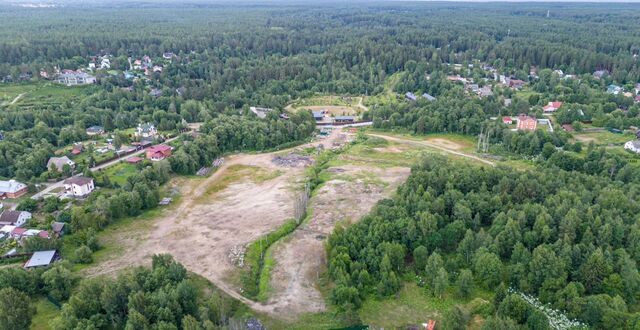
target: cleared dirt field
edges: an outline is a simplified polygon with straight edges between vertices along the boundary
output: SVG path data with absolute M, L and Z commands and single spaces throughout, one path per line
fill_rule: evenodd
M 338 222 L 347 223 L 356 221 L 369 212 L 378 200 L 389 197 L 408 176 L 410 171 L 407 167 L 378 168 L 369 166 L 344 165 L 327 169 L 332 178 L 322 186 L 310 202 L 310 206 L 312 214 L 308 222 L 302 224 L 288 239 L 277 244 L 273 254 L 276 264 L 272 272 L 271 283 L 273 294 L 267 303 L 279 305 L 275 312 L 287 312 L 280 314 L 292 318 L 304 313 L 323 312 L 326 308 L 324 300 L 316 286 L 318 277 L 325 267 L 325 240 Z
M 177 205 L 163 211 L 154 219 L 146 221 L 145 225 L 127 227 L 101 238 L 101 244 L 117 252 L 83 271 L 89 276 L 112 275 L 126 267 L 149 264 L 154 254 L 170 253 L 189 270 L 203 276 L 232 296 L 245 302 L 257 311 L 270 312 L 279 307 L 279 303 L 263 305 L 248 300 L 241 296 L 237 288 L 231 281 L 232 274 L 238 269 L 231 257 L 231 251 L 245 245 L 274 230 L 293 216 L 293 201 L 296 191 L 303 185 L 299 182 L 303 177 L 304 167 L 280 166 L 273 162 L 274 155 L 292 152 L 288 150 L 284 152 L 252 155 L 244 154 L 228 157 L 220 168 L 207 179 L 191 179 L 177 178 L 173 185 L 180 191 L 181 197 Z M 309 147 L 321 144 L 330 145 L 340 135 L 337 129 L 331 136 L 323 140 L 303 146 Z

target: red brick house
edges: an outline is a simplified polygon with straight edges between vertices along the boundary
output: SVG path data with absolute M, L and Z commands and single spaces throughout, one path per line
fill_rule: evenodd
M 146 152 L 146 158 L 147 158 L 153 161 L 159 161 L 171 156 L 173 147 L 161 144 L 159 145 L 155 145 L 148 148 Z
M 562 106 L 563 102 L 555 101 L 553 102 L 549 102 L 544 108 L 543 106 L 543 110 L 545 113 L 554 112 L 560 108 Z
M 537 119 L 523 114 L 522 114 L 518 117 L 517 128 L 519 130 L 527 130 L 532 131 L 536 129 L 537 127 Z

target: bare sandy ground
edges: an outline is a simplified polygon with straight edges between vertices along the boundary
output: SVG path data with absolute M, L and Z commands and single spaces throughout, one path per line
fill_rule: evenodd
M 122 253 L 85 270 L 87 276 L 112 275 L 127 267 L 150 264 L 153 254 L 169 253 L 189 270 L 207 278 L 218 287 L 256 310 L 269 313 L 284 306 L 279 302 L 263 305 L 244 298 L 234 284 L 228 280 L 237 267 L 230 256 L 232 250 L 251 242 L 277 228 L 293 216 L 293 201 L 297 190 L 303 185 L 299 182 L 303 177 L 304 167 L 282 167 L 271 162 L 276 153 L 254 154 L 242 154 L 228 157 L 220 168 L 207 179 L 194 181 L 178 179 L 178 187 L 181 193 L 179 204 L 165 211 L 147 228 L 133 229 L 129 232 L 117 233 L 108 244 L 118 244 Z M 330 145 L 341 133 L 336 129 L 330 137 L 304 146 Z M 257 181 L 254 177 L 256 168 L 266 179 Z M 232 175 L 237 178 L 229 183 L 224 181 Z
M 410 171 L 408 168 L 398 167 L 382 169 L 370 167 L 348 165 L 327 170 L 337 174 L 335 178 L 325 183 L 312 199 L 310 205 L 313 214 L 308 221 L 300 226 L 289 239 L 277 244 L 273 254 L 276 265 L 272 272 L 271 285 L 273 293 L 267 304 L 279 304 L 283 308 L 276 308 L 274 312 L 284 312 L 280 315 L 292 318 L 304 313 L 322 312 L 326 309 L 324 300 L 316 286 L 317 280 L 326 263 L 325 240 L 338 222 L 350 223 L 356 221 L 369 212 L 378 200 L 389 197 L 408 176 Z M 374 176 L 375 180 L 367 179 Z
M 464 149 L 465 146 L 459 143 L 457 143 L 453 141 L 442 138 L 426 138 L 425 141 L 444 148 L 452 150 L 460 150 Z

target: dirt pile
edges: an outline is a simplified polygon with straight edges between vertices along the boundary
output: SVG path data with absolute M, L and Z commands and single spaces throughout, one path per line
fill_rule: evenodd
M 272 160 L 273 163 L 279 166 L 286 167 L 305 167 L 310 165 L 313 163 L 313 159 L 309 156 L 305 156 L 294 153 L 290 153 L 286 155 L 278 155 L 273 157 Z

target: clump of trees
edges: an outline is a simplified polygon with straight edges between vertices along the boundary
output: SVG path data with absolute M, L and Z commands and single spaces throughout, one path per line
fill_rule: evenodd
M 240 310 L 241 304 L 216 292 L 207 298 L 203 297 L 183 266 L 168 255 L 154 255 L 151 268 L 138 267 L 113 279 L 88 279 L 81 282 L 67 303 L 63 305 L 60 315 L 51 322 L 51 327 L 56 330 L 85 328 L 104 329 L 215 329 L 229 325 L 235 315 Z
M 425 286 L 438 297 L 452 283 L 459 283 L 459 295 L 469 295 L 473 285 L 492 290 L 501 285 L 512 287 L 524 293 L 537 296 L 542 301 L 596 328 L 605 327 L 614 319 L 625 328 L 637 328 L 639 317 L 635 312 L 640 294 L 640 275 L 636 266 L 640 260 L 640 227 L 637 223 L 639 186 L 636 181 L 623 184 L 614 177 L 595 176 L 551 168 L 541 168 L 536 171 L 519 172 L 509 168 L 489 168 L 460 163 L 452 164 L 441 158 L 428 158 L 420 162 L 394 198 L 381 201 L 370 214 L 348 229 L 338 228 L 328 240 L 329 274 L 336 284 L 331 299 L 345 310 L 357 308 L 368 295 L 386 296 L 397 292 L 402 284 L 400 279 L 406 272 L 414 272 L 424 278 Z M 506 318 L 517 323 L 529 322 L 529 315 L 515 317 L 515 303 L 498 310 L 498 318 Z

